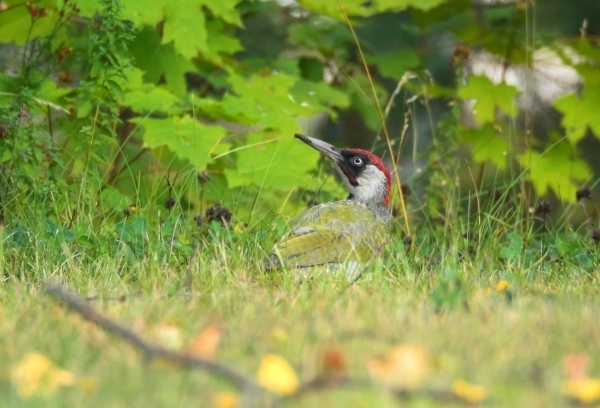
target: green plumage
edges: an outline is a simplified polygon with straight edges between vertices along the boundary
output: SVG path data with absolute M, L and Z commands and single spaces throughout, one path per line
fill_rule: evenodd
M 383 221 L 376 217 L 373 211 L 364 204 L 350 200 L 343 200 L 319 205 L 309 209 L 293 222 L 291 231 L 282 237 L 275 245 L 272 251 L 270 262 L 272 267 L 279 268 L 284 265 L 289 268 L 296 267 L 308 267 L 318 265 L 355 261 L 361 264 L 365 264 L 376 256 L 385 244 L 387 233 L 387 229 Z

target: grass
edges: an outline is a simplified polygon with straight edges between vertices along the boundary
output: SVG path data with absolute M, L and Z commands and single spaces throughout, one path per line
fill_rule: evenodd
M 564 358 L 577 352 L 590 356 L 589 376 L 599 375 L 600 361 L 594 351 L 600 337 L 600 322 L 597 273 L 598 257 L 586 247 L 595 258 L 587 267 L 568 259 L 526 263 L 522 254 L 510 259 L 497 259 L 510 227 L 501 223 L 495 226 L 490 215 L 480 228 L 472 254 L 460 259 L 459 252 L 469 253 L 460 229 L 446 227 L 443 240 L 430 237 L 430 229 L 415 237 L 414 249 L 407 254 L 399 238 L 393 240 L 386 253 L 358 283 L 349 287 L 343 279 L 331 275 L 299 283 L 284 272 L 264 272 L 258 265 L 274 237 L 247 231 L 206 235 L 188 262 L 175 262 L 153 241 L 138 260 L 106 253 L 92 257 L 41 232 L 30 236 L 28 246 L 11 246 L 5 238 L 4 259 L 5 280 L 0 290 L 0 362 L 0 399 L 12 407 L 93 406 L 130 407 L 211 406 L 220 392 L 240 392 L 225 382 L 203 372 L 185 370 L 160 361 L 146 362 L 141 354 L 118 337 L 107 333 L 70 311 L 44 292 L 41 283 L 51 277 L 66 282 L 106 315 L 138 331 L 150 341 L 184 350 L 209 325 L 217 325 L 223 336 L 217 352 L 218 361 L 254 378 L 262 358 L 272 352 L 288 360 L 303 383 L 322 374 L 324 355 L 330 349 L 342 355 L 348 376 L 368 380 L 367 361 L 401 344 L 416 344 L 431 355 L 430 373 L 421 386 L 431 390 L 449 390 L 453 380 L 460 379 L 486 387 L 489 393 L 484 406 L 564 406 L 568 400 L 561 394 L 561 385 L 568 377 L 563 368 Z M 282 406 L 366 407 L 437 406 L 447 403 L 421 394 L 400 402 L 378 384 L 314 391 L 298 399 L 279 401 Z M 51 395 L 21 399 L 11 381 L 12 368 L 29 352 L 39 352 L 75 375 L 76 383 Z M 510 285 L 506 288 L 496 287 L 504 279 Z

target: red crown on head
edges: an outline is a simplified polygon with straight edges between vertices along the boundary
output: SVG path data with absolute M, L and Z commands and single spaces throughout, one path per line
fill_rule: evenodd
M 386 195 L 383 202 L 388 207 L 390 200 L 390 191 L 392 182 L 391 175 L 390 171 L 388 167 L 382 159 L 376 155 L 368 151 L 360 149 L 354 148 L 349 150 L 356 153 L 360 153 L 368 157 L 369 161 L 374 165 L 381 171 L 383 172 L 387 180 L 387 186 Z

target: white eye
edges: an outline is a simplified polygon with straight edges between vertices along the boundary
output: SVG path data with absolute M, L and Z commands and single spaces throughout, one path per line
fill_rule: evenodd
M 362 166 L 363 164 L 363 160 L 359 157 L 357 156 L 350 159 L 351 164 L 355 165 L 356 166 Z

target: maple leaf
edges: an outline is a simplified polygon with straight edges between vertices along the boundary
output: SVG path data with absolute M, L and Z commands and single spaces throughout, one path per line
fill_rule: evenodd
M 502 291 L 509 288 L 510 286 L 510 284 L 505 280 L 501 280 L 499 283 L 494 286 L 496 290 L 501 291 Z
M 213 359 L 215 356 L 217 348 L 220 342 L 221 337 L 221 333 L 219 329 L 214 325 L 210 325 L 198 336 L 188 350 L 189 354 L 200 357 L 208 359 Z
M 458 379 L 452 382 L 451 389 L 454 394 L 461 399 L 470 403 L 479 403 L 486 399 L 488 393 L 486 388 L 482 386 L 470 384 L 467 381 Z
M 213 405 L 217 408 L 235 408 L 239 406 L 239 399 L 238 395 L 232 392 L 223 392 L 216 395 L 213 400 Z
M 567 380 L 562 383 L 561 391 L 563 395 L 570 397 L 584 404 L 591 404 L 600 401 L 600 379 L 592 378 L 585 378 L 581 379 L 575 379 Z
M 579 183 L 574 180 L 584 180 L 588 177 L 590 172 L 588 163 L 576 157 L 575 152 L 575 148 L 565 141 L 564 141 L 541 153 L 535 151 L 525 152 L 519 158 L 520 165 L 524 167 L 529 167 L 530 179 L 534 185 L 537 193 L 541 196 L 545 195 L 549 188 L 555 191 L 558 195 L 568 199 L 574 198 L 574 194 L 569 194 L 569 191 L 573 193 L 579 189 Z M 564 171 L 565 167 L 570 170 Z
M 588 127 L 595 135 L 600 136 L 600 117 L 598 114 L 598 107 L 600 103 L 600 84 L 587 84 L 581 94 L 569 94 L 557 100 L 554 105 L 557 110 L 563 114 L 561 124 L 567 131 L 567 135 L 570 141 L 574 144 L 584 138 Z
M 299 381 L 293 369 L 287 361 L 283 357 L 272 354 L 267 354 L 262 360 L 257 375 L 257 380 L 260 385 L 269 390 L 281 395 L 289 395 L 294 393 L 299 387 Z
M 476 101 L 473 107 L 473 112 L 479 124 L 491 123 L 495 121 L 497 107 L 508 116 L 515 117 L 517 113 L 517 106 L 514 102 L 514 99 L 519 93 L 516 88 L 505 83 L 494 84 L 488 77 L 472 75 L 469 79 L 467 85 L 459 90 L 459 96 L 464 100 L 475 99 Z
M 13 367 L 10 374 L 11 382 L 16 388 L 17 392 L 21 398 L 26 399 L 36 395 L 46 396 L 51 395 L 61 386 L 69 386 L 73 384 L 75 380 L 75 376 L 70 372 L 60 368 L 45 356 L 37 352 L 33 352 L 28 354 Z
M 564 358 L 563 362 L 563 366 L 566 373 L 570 379 L 576 380 L 583 379 L 587 377 L 587 369 L 589 361 L 589 356 L 583 352 L 579 354 L 570 354 Z
M 180 329 L 176 326 L 168 323 L 161 323 L 153 327 L 153 331 L 158 340 L 160 344 L 167 348 L 176 350 L 181 348 L 183 342 Z
M 420 346 L 407 344 L 398 346 L 389 351 L 385 354 L 371 359 L 367 361 L 367 367 L 371 376 L 374 380 L 391 388 L 408 389 L 418 388 L 421 384 L 425 376 L 429 373 L 431 366 L 430 357 L 426 351 Z
M 322 365 L 323 371 L 328 374 L 340 374 L 346 371 L 346 363 L 345 358 L 341 351 L 334 348 L 330 348 L 324 351 Z

